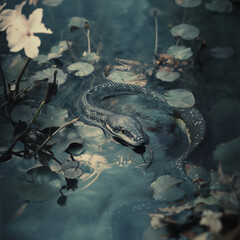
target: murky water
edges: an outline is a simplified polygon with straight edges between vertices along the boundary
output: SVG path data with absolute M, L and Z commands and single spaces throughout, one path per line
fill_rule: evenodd
M 154 152 L 155 156 L 153 164 L 145 174 L 138 174 L 142 171 L 137 167 L 144 162 L 141 154 L 137 154 L 133 150 L 114 141 L 108 136 L 104 136 L 104 140 L 99 148 L 93 149 L 94 153 L 104 157 L 106 167 L 99 170 L 100 174 L 95 182 L 81 192 L 81 180 L 77 189 L 63 192 L 68 196 L 66 206 L 60 206 L 54 201 L 41 203 L 37 202 L 26 202 L 21 199 L 15 189 L 15 176 L 33 166 L 35 160 L 14 158 L 10 161 L 1 163 L 0 173 L 1 183 L 0 204 L 1 208 L 0 219 L 0 231 L 3 240 L 54 239 L 62 240 L 73 239 L 93 240 L 126 239 L 158 239 L 150 228 L 148 214 L 155 211 L 162 203 L 153 199 L 150 185 L 159 175 L 168 174 L 178 176 L 175 166 L 175 161 L 187 145 L 187 139 L 178 126 L 173 127 L 169 119 L 156 101 L 136 96 L 124 96 L 105 100 L 102 104 L 105 108 L 115 112 L 122 112 L 137 117 L 150 137 L 150 145 Z M 84 33 L 74 32 L 68 37 L 67 24 L 71 16 L 79 16 L 87 18 L 91 24 L 91 37 L 95 49 L 100 49 L 101 61 L 93 75 L 84 79 L 80 79 L 72 75 L 67 80 L 60 88 L 58 94 L 53 102 L 69 111 L 74 117 L 74 111 L 72 106 L 74 99 L 91 86 L 106 81 L 102 75 L 105 66 L 112 64 L 115 58 L 131 59 L 152 66 L 154 59 L 154 20 L 151 14 L 154 8 L 159 8 L 159 42 L 158 51 L 165 53 L 170 45 L 175 45 L 176 41 L 169 32 L 169 25 L 181 23 L 183 16 L 183 9 L 175 5 L 173 1 L 165 0 L 161 1 L 147 0 L 85 0 L 81 1 L 73 0 L 66 0 L 56 8 L 45 7 L 45 24 L 51 27 L 52 31 L 56 33 L 50 38 L 43 35 L 41 50 L 47 52 L 56 41 L 66 39 L 80 42 L 78 48 L 86 48 L 87 44 Z M 184 88 L 193 92 L 196 98 L 197 104 L 206 116 L 209 128 L 207 143 L 194 158 L 207 167 L 216 167 L 212 153 L 217 144 L 231 140 L 240 135 L 239 118 L 240 75 L 239 66 L 240 49 L 238 45 L 240 41 L 239 28 L 240 21 L 238 17 L 239 7 L 231 14 L 215 14 L 208 12 L 202 6 L 195 9 L 187 9 L 185 21 L 199 27 L 201 32 L 201 37 L 207 41 L 209 48 L 217 46 L 228 46 L 234 49 L 233 57 L 224 60 L 211 58 L 208 53 L 202 54 L 204 67 L 194 66 L 189 68 L 184 71 L 180 80 L 175 83 L 163 84 L 152 76 L 147 86 L 154 89 L 161 87 L 167 89 Z M 15 213 L 25 202 L 28 206 L 19 218 L 12 220 Z M 194 41 L 188 44 L 196 49 L 199 43 Z M 187 191 L 191 197 L 192 191 L 187 185 Z M 148 159 L 148 152 L 144 152 L 144 157 Z M 59 154 L 60 158 L 64 159 L 65 155 Z M 38 96 L 34 96 L 37 100 L 43 92 Z M 31 66 L 31 72 L 35 67 Z

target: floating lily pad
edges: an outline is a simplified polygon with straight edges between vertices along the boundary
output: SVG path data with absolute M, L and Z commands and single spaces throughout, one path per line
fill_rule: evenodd
M 55 7 L 59 5 L 64 1 L 62 0 L 43 0 L 43 4 L 44 4 L 48 6 Z
M 175 0 L 175 3 L 180 6 L 182 7 L 189 8 L 193 8 L 199 6 L 201 4 L 201 0 Z
M 205 4 L 205 8 L 209 10 L 210 11 L 222 13 L 227 13 L 232 12 L 233 8 L 232 3 L 228 0 L 213 0 L 210 2 Z
M 80 177 L 83 173 L 82 169 L 79 168 L 79 162 L 75 161 L 67 160 L 62 164 L 62 169 L 64 173 L 64 176 L 69 179 L 75 179 Z
M 169 175 L 163 175 L 159 177 L 158 177 L 156 181 L 152 182 L 151 186 L 150 186 L 154 193 L 153 196 L 154 199 L 166 202 L 170 202 L 182 200 L 186 195 L 186 192 L 177 187 L 177 183 L 178 184 L 182 182 L 182 180 L 175 178 Z
M 54 144 L 53 148 L 52 146 L 52 151 L 55 153 L 62 151 L 64 151 L 73 143 L 78 144 L 79 146 L 79 147 L 83 144 L 83 140 L 77 128 L 75 127 L 71 127 L 73 128 L 66 128 L 62 129 L 59 133 L 52 138 L 49 143 L 52 144 L 50 143 Z M 54 143 L 58 142 L 55 145 Z M 83 148 L 81 147 L 81 149 Z
M 11 114 L 12 119 L 16 122 L 21 121 L 27 121 L 31 119 L 32 119 L 33 115 L 35 114 L 37 110 L 36 108 L 32 108 L 28 105 L 17 105 L 13 110 Z
M 174 56 L 172 57 L 177 58 L 181 60 L 185 60 L 189 58 L 193 55 L 193 53 L 191 49 L 192 48 L 188 48 L 184 46 L 172 46 L 168 48 L 167 53 L 169 55 Z
M 66 42 L 67 41 L 61 41 L 57 44 L 59 45 L 54 46 L 51 48 L 51 52 L 47 55 L 45 55 L 39 54 L 35 59 L 34 57 L 34 61 L 37 61 L 39 65 L 40 64 L 44 63 L 50 60 L 50 59 L 57 58 L 61 57 L 63 52 L 67 50 L 68 50 L 68 46 Z M 72 44 L 73 43 L 69 41 L 68 43 L 70 47 Z
M 49 82 L 53 82 L 54 77 L 54 73 L 56 69 L 57 71 L 57 84 L 59 85 L 63 84 L 66 80 L 67 76 L 67 74 L 63 73 L 64 72 L 60 69 L 56 68 L 48 68 L 48 69 L 41 71 L 38 72 L 30 78 L 33 80 L 41 80 L 48 79 Z
M 47 55 L 40 54 L 35 58 L 33 60 L 38 62 L 38 64 L 40 64 L 45 63 L 49 60 Z
M 156 77 L 161 80 L 167 82 L 172 82 L 179 78 L 180 76 L 181 75 L 177 72 L 170 71 L 166 71 L 163 69 L 159 70 L 156 74 Z
M 36 167 L 29 170 L 28 170 L 27 174 L 17 177 L 17 182 L 16 180 L 18 195 L 19 193 L 20 198 L 27 201 L 34 201 L 43 202 L 47 201 L 56 200 L 59 194 L 59 190 L 61 187 L 61 180 L 59 177 L 59 175 L 54 172 L 51 171 L 49 167 L 45 166 L 39 166 L 41 167 Z
M 228 47 L 215 47 L 211 49 L 210 52 L 211 56 L 217 58 L 221 59 L 225 59 L 231 57 L 234 51 L 232 48 Z
M 91 62 L 98 62 L 100 60 L 100 56 L 99 56 L 95 53 L 93 52 L 89 53 L 85 51 L 84 51 L 82 56 L 82 60 L 84 61 Z
M 193 95 L 190 91 L 183 89 L 177 89 L 175 90 L 171 90 L 167 91 L 164 95 L 164 97 L 169 105 L 175 107 L 184 108 L 188 108 L 194 106 L 195 102 L 195 99 Z
M 178 36 L 186 40 L 192 40 L 196 38 L 199 34 L 199 29 L 196 27 L 192 25 L 186 24 L 179 24 L 181 25 L 177 25 L 172 28 L 171 29 L 170 31 L 173 36 L 178 37 Z
M 68 23 L 69 28 L 85 28 L 86 21 L 87 23 L 88 21 L 88 20 L 84 18 L 80 17 L 72 17 L 70 20 L 69 25 Z
M 53 127 L 59 127 L 66 123 L 67 122 L 68 114 L 67 110 L 64 110 L 58 107 L 54 106 L 47 104 L 49 105 L 44 105 L 37 117 L 37 121 L 39 130 L 42 130 L 46 128 Z
M 223 166 L 223 168 L 227 173 L 231 173 L 233 171 L 238 170 L 240 173 L 240 166 L 239 162 L 240 156 L 240 137 L 236 138 L 231 140 L 231 141 L 223 143 L 217 146 L 213 153 L 213 158 L 221 162 Z
M 78 62 L 74 63 L 68 66 L 68 70 L 71 71 L 77 71 L 74 74 L 74 75 L 82 77 L 84 76 L 88 76 L 90 74 L 94 71 L 94 68 L 92 64 L 85 62 Z
M 115 82 L 125 83 L 130 81 L 134 81 L 136 79 L 136 75 L 133 73 L 128 71 L 124 71 L 112 70 L 108 76 L 107 75 L 107 79 L 111 80 Z

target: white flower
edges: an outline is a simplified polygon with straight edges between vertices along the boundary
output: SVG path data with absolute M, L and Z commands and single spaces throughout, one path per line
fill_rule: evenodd
M 0 19 L 1 23 L 0 24 L 0 30 L 2 31 L 6 29 L 8 45 L 11 52 L 17 52 L 24 48 L 25 53 L 28 57 L 33 58 L 37 57 L 39 52 L 38 48 L 41 44 L 41 40 L 33 34 L 38 33 L 45 33 L 50 34 L 53 32 L 49 29 L 47 29 L 43 23 L 41 23 L 43 15 L 43 9 L 39 8 L 32 12 L 28 20 L 22 13 L 21 15 L 22 8 L 26 3 L 24 0 L 20 5 L 15 6 L 15 10 L 5 10 L 1 12 Z
M 29 5 L 33 4 L 35 7 L 36 5 L 38 1 L 39 0 L 29 0 Z

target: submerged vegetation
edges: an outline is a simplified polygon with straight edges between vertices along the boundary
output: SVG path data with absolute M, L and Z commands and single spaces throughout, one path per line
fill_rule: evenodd
M 124 57 L 128 53 L 113 48 L 116 40 L 120 50 L 124 48 L 120 40 L 109 38 L 108 43 L 104 44 L 103 35 L 94 14 L 85 14 L 91 21 L 81 16 L 75 16 L 62 20 L 60 8 L 68 1 L 58 0 L 31 0 L 14 3 L 0 0 L 0 69 L 1 129 L 0 144 L 1 186 L 0 198 L 1 210 L 5 209 L 0 220 L 0 235 L 5 239 L 28 239 L 34 229 L 25 234 L 19 227 L 27 228 L 25 224 L 33 215 L 38 215 L 37 207 L 39 203 L 51 206 L 53 216 L 57 211 L 56 206 L 63 206 L 68 210 L 62 210 L 63 218 L 72 214 L 80 233 L 75 232 L 74 226 L 67 226 L 65 238 L 73 228 L 72 238 L 93 239 L 186 239 L 196 240 L 221 239 L 238 240 L 240 235 L 239 206 L 240 202 L 239 173 L 240 142 L 239 137 L 239 82 L 240 72 L 235 65 L 239 65 L 236 46 L 228 41 L 220 40 L 216 42 L 212 41 L 205 19 L 193 19 L 194 14 L 216 15 L 219 21 L 226 18 L 229 23 L 231 14 L 240 14 L 239 1 L 219 0 L 206 1 L 196 0 L 174 0 L 166 9 L 174 8 L 175 17 L 165 13 L 161 8 L 165 4 L 154 1 L 143 1 L 144 11 L 152 6 L 151 14 L 145 18 L 152 19 L 151 33 L 141 33 L 152 35 L 151 42 L 143 51 L 148 51 L 152 61 L 139 58 L 134 49 L 143 38 L 135 41 L 130 52 L 131 60 Z M 106 109 L 138 117 L 150 137 L 150 142 L 155 156 L 153 165 L 143 173 L 139 168 L 146 157 L 144 152 L 133 151 L 112 140 L 103 130 L 95 126 L 86 125 L 77 110 L 76 100 L 85 90 L 107 81 L 139 85 L 163 92 L 163 97 L 170 108 L 189 108 L 198 104 L 206 115 L 211 135 L 200 153 L 195 154 L 193 160 L 185 164 L 185 171 L 192 184 L 187 183 L 176 171 L 175 162 L 187 144 L 191 144 L 191 137 L 184 123 L 179 119 L 172 119 L 159 102 L 134 96 L 105 99 L 102 104 Z M 126 34 L 121 38 L 136 38 L 134 24 L 129 22 L 129 26 L 123 31 L 120 26 L 110 28 L 111 23 L 105 28 Z M 73 0 L 67 8 L 85 5 Z M 72 213 L 76 207 L 82 210 L 79 218 Z M 46 232 L 30 239 L 41 239 L 48 236 Z M 88 7 L 97 9 L 97 2 L 92 0 Z M 131 229 L 129 233 L 122 230 L 127 226 Z M 37 217 L 38 224 L 41 229 L 41 219 Z M 167 34 L 163 29 L 163 22 L 167 28 Z M 138 7 L 134 1 L 133 5 L 137 12 Z M 119 8 L 119 2 L 112 6 Z M 52 237 L 57 235 L 50 231 Z M 126 3 L 126 9 L 131 7 Z M 230 68 L 224 71 L 226 65 Z M 224 81 L 225 76 L 230 81 Z M 7 201 L 9 194 L 11 201 Z M 167 41 L 165 35 L 171 40 Z M 78 198 L 79 202 L 73 203 Z

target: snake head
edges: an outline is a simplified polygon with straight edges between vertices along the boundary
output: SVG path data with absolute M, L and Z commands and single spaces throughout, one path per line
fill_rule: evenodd
M 137 119 L 131 116 L 122 115 L 118 114 L 114 114 L 107 117 L 105 125 L 106 129 L 116 138 L 120 139 L 121 140 L 125 143 L 131 146 L 136 147 L 143 145 L 148 144 L 149 140 L 149 138 L 147 134 L 142 130 L 142 126 L 141 125 Z

